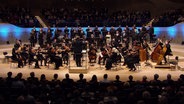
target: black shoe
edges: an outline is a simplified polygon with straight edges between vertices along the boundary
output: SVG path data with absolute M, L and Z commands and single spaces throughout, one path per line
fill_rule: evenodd
M 54 68 L 57 70 L 60 68 L 58 67 Z
M 35 66 L 35 68 L 40 69 L 42 69 L 38 66 Z
M 128 71 L 132 71 L 134 69 L 132 68 Z

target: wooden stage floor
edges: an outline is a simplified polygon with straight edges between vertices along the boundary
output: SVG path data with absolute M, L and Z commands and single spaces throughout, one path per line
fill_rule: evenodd
M 173 79 L 176 80 L 177 80 L 180 74 L 184 74 L 184 71 L 179 69 L 163 68 L 156 68 L 148 66 L 145 66 L 144 62 L 141 62 L 141 67 L 139 70 L 133 71 L 129 71 L 129 69 L 119 64 L 116 68 L 114 68 L 111 70 L 106 70 L 104 66 L 103 65 L 101 66 L 95 63 L 94 64 L 92 67 L 90 64 L 87 64 L 88 68 L 86 69 L 88 73 L 84 74 L 84 78 L 85 78 L 89 81 L 93 75 L 97 75 L 98 79 L 98 80 L 102 80 L 104 74 L 108 74 L 110 80 L 114 80 L 116 75 L 119 75 L 121 81 L 126 81 L 128 80 L 128 76 L 131 75 L 134 77 L 134 80 L 141 80 L 143 76 L 147 76 L 149 81 L 153 79 L 153 75 L 157 73 L 160 77 L 159 79 L 161 80 L 166 79 L 167 74 L 171 74 Z M 55 70 L 53 65 L 49 66 L 51 67 L 49 68 L 46 66 L 41 66 L 41 69 L 34 69 L 34 67 L 32 65 L 29 69 L 28 65 L 22 68 L 15 68 L 17 67 L 11 68 L 10 65 L 11 67 L 10 63 L 3 63 L 2 61 L 4 57 L 3 52 L 7 51 L 10 55 L 13 45 L 9 44 L 11 45 L 0 45 L 0 57 L 1 61 L 0 66 L 0 77 L 6 77 L 8 72 L 10 71 L 13 72 L 13 76 L 20 72 L 23 73 L 23 78 L 25 78 L 29 77 L 29 73 L 31 72 L 35 72 L 36 76 L 36 77 L 40 77 L 41 74 L 45 74 L 47 79 L 50 80 L 52 79 L 54 74 L 56 73 L 59 75 L 59 79 L 62 80 L 65 76 L 66 72 L 70 74 L 71 79 L 78 80 L 79 78 L 79 73 L 70 73 L 69 72 L 69 67 L 65 65 L 64 66 L 59 68 L 59 70 Z M 182 68 L 183 68 L 184 60 L 184 53 L 183 55 L 184 50 L 184 46 L 179 44 L 171 44 L 171 48 L 173 52 L 173 56 L 172 56 L 168 59 L 173 60 L 174 60 L 177 55 L 179 58 L 179 60 L 178 65 Z M 72 66 L 73 65 L 75 64 L 74 61 L 71 61 Z

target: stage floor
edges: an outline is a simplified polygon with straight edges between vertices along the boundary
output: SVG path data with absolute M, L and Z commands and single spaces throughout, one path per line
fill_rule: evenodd
M 94 65 L 87 64 L 87 72 L 88 73 L 84 74 L 84 78 L 85 78 L 89 81 L 93 75 L 97 75 L 98 79 L 98 80 L 102 80 L 104 74 L 108 74 L 110 80 L 114 80 L 116 75 L 119 75 L 121 81 L 126 81 L 128 80 L 128 76 L 131 75 L 134 77 L 134 80 L 141 80 L 144 75 L 148 77 L 148 80 L 152 80 L 153 79 L 153 75 L 157 73 L 161 77 L 158 79 L 162 80 L 166 78 L 167 74 L 171 74 L 173 79 L 176 80 L 177 80 L 180 74 L 184 74 L 184 71 L 178 69 L 164 68 L 156 68 L 148 66 L 147 65 L 146 67 L 144 62 L 141 62 L 141 66 L 139 70 L 133 71 L 129 71 L 129 69 L 125 67 L 127 66 L 122 66 L 121 64 L 117 65 L 117 67 L 116 68 L 112 68 L 112 70 L 106 70 L 104 66 L 102 64 L 101 66 L 95 63 L 94 64 Z M 26 66 L 22 68 L 10 67 L 12 65 L 9 63 L 1 63 L 3 62 L 1 60 L 0 67 L 0 77 L 6 77 L 8 72 L 10 71 L 13 72 L 13 76 L 17 76 L 15 75 L 20 72 L 23 73 L 23 78 L 25 78 L 29 77 L 29 73 L 31 72 L 35 72 L 36 76 L 36 77 L 40 77 L 41 74 L 45 74 L 47 79 L 50 80 L 52 79 L 54 74 L 56 73 L 59 75 L 59 79 L 62 80 L 65 76 L 66 72 L 70 74 L 71 79 L 78 80 L 79 78 L 79 73 L 70 73 L 69 72 L 69 67 L 65 65 L 64 66 L 59 68 L 59 70 L 55 70 L 53 65 L 50 65 L 49 69 L 47 66 L 41 66 L 41 69 L 34 69 L 34 65 L 30 67 Z M 171 44 L 171 48 L 173 52 L 173 56 L 169 57 L 170 60 L 174 60 L 177 55 L 179 58 L 179 60 L 178 65 L 183 68 L 184 60 L 184 53 L 183 55 L 184 50 L 184 46 L 179 44 Z M 11 45 L 0 45 L 0 59 L 3 60 L 4 57 L 3 52 L 7 51 L 9 55 L 11 54 L 11 50 L 13 46 L 13 45 L 9 44 Z M 74 61 L 71 61 L 72 66 L 74 63 L 75 65 Z

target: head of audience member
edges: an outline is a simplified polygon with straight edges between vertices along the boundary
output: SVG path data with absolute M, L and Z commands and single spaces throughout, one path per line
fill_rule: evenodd
M 58 74 L 54 74 L 53 78 L 54 76 L 54 79 L 58 79 Z
M 40 77 L 41 82 L 42 81 L 47 79 L 46 78 L 45 74 L 42 74 Z
M 103 78 L 106 79 L 108 79 L 108 74 L 104 74 Z
M 12 76 L 12 72 L 8 72 L 7 75 L 8 78 L 11 78 Z
M 120 80 L 120 76 L 118 75 L 116 75 L 116 80 L 119 81 Z
M 65 78 L 68 79 L 69 79 L 69 74 L 67 74 L 69 73 L 65 74 Z
M 81 72 L 79 75 L 80 80 L 82 80 L 84 76 Z
M 22 73 L 18 73 L 16 77 L 20 80 L 21 79 L 22 79 L 23 74 Z
M 171 80 L 171 74 L 167 74 L 167 80 Z
M 91 81 L 97 81 L 97 76 L 95 75 L 93 75 L 91 79 Z
M 133 81 L 133 76 L 131 74 L 129 77 L 129 81 Z
M 154 76 L 154 80 L 158 80 L 159 76 L 160 75 L 156 74 Z
M 147 76 L 143 76 L 142 78 L 142 82 L 147 82 Z
M 30 77 L 34 78 L 35 77 L 35 73 L 33 72 L 31 72 L 30 75 Z

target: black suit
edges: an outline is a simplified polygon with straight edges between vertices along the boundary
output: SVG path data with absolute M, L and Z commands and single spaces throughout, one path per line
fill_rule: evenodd
M 80 39 L 76 39 L 73 43 L 73 49 L 75 58 L 76 64 L 78 67 L 83 65 L 81 65 L 82 49 L 83 43 Z
M 13 48 L 12 51 L 12 58 L 11 56 L 12 60 L 19 62 L 18 63 L 18 67 L 20 67 L 18 68 L 23 67 L 23 63 L 21 59 L 21 55 L 18 53 L 15 52 L 17 51 L 16 48 Z
M 164 60 L 166 64 L 167 62 L 166 56 L 168 55 L 172 55 L 172 52 L 170 44 L 168 44 L 170 43 L 166 44 L 166 47 L 167 49 L 164 55 Z

